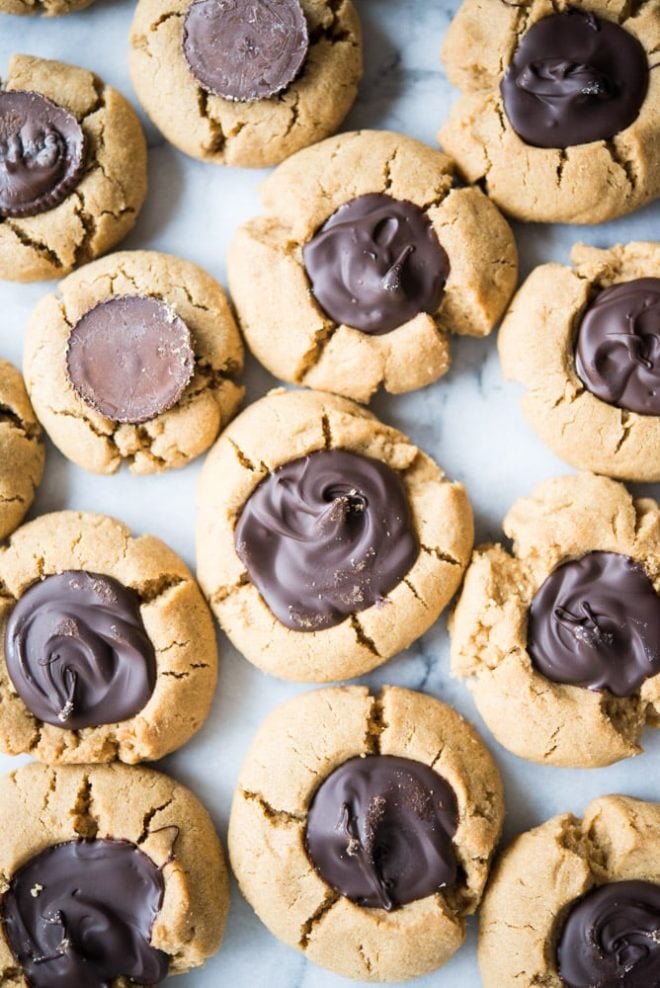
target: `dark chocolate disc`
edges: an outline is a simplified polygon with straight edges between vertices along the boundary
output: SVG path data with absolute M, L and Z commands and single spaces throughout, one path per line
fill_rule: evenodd
M 549 680 L 596 690 L 607 690 L 617 696 L 632 696 L 647 679 L 660 673 L 660 598 L 641 565 L 628 557 L 617 553 L 595 551 L 561 565 L 546 579 L 530 605 L 528 626 L 528 650 L 534 666 Z
M 566 12 L 548 16 L 537 22 L 523 35 L 501 84 L 505 111 L 514 131 L 529 145 L 546 148 L 564 148 L 612 138 L 636 120 L 647 92 L 649 76 L 648 58 L 640 42 L 630 33 L 613 22 L 570 7 Z
M 456 881 L 458 868 L 452 840 L 458 825 L 457 801 L 453 790 L 441 776 L 421 762 L 402 757 L 374 755 L 353 758 L 345 762 L 322 782 L 315 794 L 308 813 L 305 837 L 306 850 L 316 870 L 327 883 L 342 895 L 363 907 L 380 907 L 388 911 L 433 894 Z
M 342 450 L 321 450 L 281 466 L 255 489 L 243 508 L 235 533 L 236 550 L 269 608 L 283 624 L 297 631 L 315 631 L 339 624 L 347 615 L 369 608 L 394 588 L 411 568 L 419 552 L 405 489 L 397 474 L 383 462 Z
M 600 292 L 589 306 L 578 328 L 576 354 L 576 369 L 578 375 L 590 392 L 608 404 L 644 415 L 660 416 L 660 278 L 644 278 L 616 285 Z
M 323 310 L 334 321 L 374 335 L 384 334 L 404 324 L 422 312 L 433 314 L 438 310 L 450 268 L 448 256 L 441 246 L 431 223 L 424 211 L 411 202 L 394 199 L 387 195 L 375 193 L 361 196 L 344 204 L 324 224 L 303 248 L 303 258 L 314 296 Z
M 204 89 L 213 94 L 235 101 L 252 101 L 266 99 L 282 91 L 294 81 L 301 71 L 309 50 L 309 33 L 304 13 L 299 0 L 195 0 L 186 13 L 183 31 L 183 50 L 190 70 Z
M 161 870 L 135 845 L 126 841 L 106 839 L 72 841 L 53 845 L 30 859 L 13 876 L 2 903 L 4 931 L 13 954 L 32 988 L 110 988 L 121 977 L 143 985 L 155 985 L 166 978 L 169 966 L 169 956 L 150 945 L 152 929 L 163 902 L 164 884 Z
M 557 949 L 557 963 L 563 984 L 570 988 L 655 988 L 660 984 L 660 885 L 646 881 L 626 880 L 597 887 L 573 904 L 561 929 Z
M 137 296 L 117 296 L 100 303 L 84 314 L 71 331 L 67 352 L 67 369 L 70 381 L 78 394 L 90 406 L 113 421 L 139 424 L 155 418 L 176 404 L 193 375 L 195 358 L 192 348 L 190 331 L 184 322 L 167 304 L 157 298 Z
M 0 217 L 29 217 L 48 211 L 61 203 L 79 183 L 85 167 L 86 141 L 82 128 L 74 116 L 62 107 L 36 92 L 0 90 Z
M 67 571 L 33 584 L 19 599 L 10 614 L 5 633 L 5 657 L 8 673 L 16 690 L 32 714 L 41 721 L 66 729 L 74 730 L 127 720 L 142 710 L 152 694 L 156 679 L 155 652 L 142 621 L 138 594 L 111 577 L 85 571 Z

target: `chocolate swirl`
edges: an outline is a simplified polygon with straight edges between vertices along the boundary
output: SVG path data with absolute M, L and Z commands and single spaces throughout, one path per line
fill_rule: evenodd
M 190 70 L 204 89 L 213 94 L 235 101 L 252 101 L 266 99 L 286 89 L 301 72 L 309 50 L 309 33 L 304 13 L 299 0 L 196 0 L 189 7 L 184 20 L 183 37 L 183 51 Z
M 270 609 L 283 624 L 297 631 L 314 631 L 337 625 L 349 614 L 366 609 L 383 598 L 409 571 L 419 552 L 404 486 L 395 472 L 385 463 L 342 450 L 321 450 L 280 467 L 257 487 L 243 508 L 235 533 L 236 550 Z
M 316 791 L 308 813 L 305 840 L 306 850 L 314 866 L 323 879 L 342 895 L 363 907 L 379 907 L 388 911 L 433 894 L 456 881 L 458 868 L 452 840 L 458 825 L 457 798 L 448 783 L 427 765 L 414 760 L 393 756 L 375 755 L 350 759 L 329 775 Z
M 560 934 L 557 950 L 558 967 L 563 983 L 570 988 L 649 988 L 660 984 L 660 886 L 646 881 L 630 880 L 608 884 L 591 891 L 572 906 Z
M 86 140 L 81 127 L 75 117 L 66 110 L 38 93 L 22 91 L 0 91 L 0 217 L 29 217 L 48 211 L 62 202 L 78 184 L 82 176 L 85 164 Z
M 504 108 L 514 130 L 529 145 L 546 148 L 564 148 L 612 138 L 633 123 L 637 117 L 647 93 L 649 74 L 648 61 L 644 48 L 634 36 L 613 22 L 599 18 L 592 14 L 569 8 L 566 12 L 549 16 L 535 23 L 523 36 L 501 84 Z
M 189 328 L 170 306 L 158 298 L 137 296 L 116 296 L 96 305 L 82 316 L 73 328 L 69 337 L 67 353 L 67 372 L 74 389 L 87 404 L 113 421 L 137 424 L 150 420 L 170 409 L 179 401 L 194 372 L 195 360 Z
M 576 372 L 591 393 L 611 405 L 644 415 L 660 416 L 660 278 L 644 278 L 616 285 L 600 292 L 587 309 L 578 329 L 576 353 Z
M 15 688 L 27 707 L 40 721 L 71 730 L 120 722 L 131 718 L 144 708 L 154 689 L 156 677 L 156 663 L 154 649 L 142 622 L 138 595 L 111 577 L 85 571 L 67 571 L 61 574 L 49 576 L 32 586 L 21 596 L 10 614 L 5 634 L 5 655 L 8 672 Z
M 545 581 L 530 604 L 528 628 L 528 651 L 536 668 L 550 681 L 586 687 L 593 690 L 607 690 L 617 696 L 632 696 L 647 679 L 660 673 L 660 599 L 642 566 L 628 557 L 615 553 L 595 551 L 558 567 Z
M 396 200 L 385 194 L 366 194 L 348 202 L 337 210 L 303 248 L 303 260 L 316 300 L 332 320 L 373 335 L 384 334 L 404 324 L 422 312 L 433 314 L 438 310 L 450 267 L 447 255 L 438 240 L 432 224 L 424 211 L 411 202 Z
M 4 931 L 13 952 L 32 988 L 111 988 L 117 978 L 124 977 L 140 984 L 156 985 L 168 975 L 169 957 L 150 945 L 152 927 L 162 905 L 165 885 L 160 870 L 139 848 L 130 842 L 106 839 L 72 841 L 54 845 L 32 858 L 15 873 L 3 898 Z

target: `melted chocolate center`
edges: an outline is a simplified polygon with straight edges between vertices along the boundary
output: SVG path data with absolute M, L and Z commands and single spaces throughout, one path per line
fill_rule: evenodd
M 257 487 L 243 508 L 235 533 L 236 550 L 269 608 L 283 624 L 297 631 L 315 631 L 339 624 L 347 615 L 371 607 L 393 589 L 411 568 L 419 552 L 405 489 L 397 474 L 383 462 L 341 450 L 323 450 L 281 466 Z
M 66 729 L 74 730 L 127 720 L 143 709 L 152 694 L 156 679 L 156 663 L 154 649 L 142 622 L 138 595 L 111 577 L 85 571 L 68 571 L 32 585 L 20 598 L 10 614 L 5 633 L 5 657 L 9 675 L 16 690 L 32 714 L 41 721 Z
M 87 404 L 113 421 L 137 424 L 151 420 L 175 405 L 192 377 L 195 360 L 189 329 L 180 317 L 165 303 L 152 297 L 118 296 L 100 303 L 84 314 L 71 331 L 67 352 L 67 371 L 74 389 Z
M 429 767 L 415 760 L 392 756 L 375 755 L 350 759 L 329 775 L 316 791 L 308 813 L 305 841 L 308 854 L 319 875 L 336 891 L 362 907 L 379 907 L 389 911 L 435 893 L 456 881 L 458 868 L 452 840 L 458 825 L 457 801 L 453 790 L 445 780 Z
M 660 885 L 635 879 L 603 885 L 591 891 L 573 905 L 561 931 L 557 951 L 558 966 L 562 982 L 569 988 L 652 988 L 660 984 Z
M 528 651 L 537 670 L 551 681 L 599 690 L 607 690 L 617 696 L 632 696 L 646 679 L 660 673 L 660 599 L 642 566 L 628 557 L 615 553 L 595 551 L 560 566 L 546 579 L 530 604 L 528 628 Z
M 333 321 L 375 335 L 387 333 L 409 321 L 422 312 L 436 314 L 450 269 L 448 256 L 441 246 L 431 223 L 424 211 L 411 202 L 396 200 L 385 194 L 366 194 L 348 202 L 337 210 L 303 248 L 303 261 L 317 302 Z
M 204 89 L 213 94 L 235 101 L 252 101 L 266 99 L 284 90 L 296 79 L 303 67 L 309 48 L 309 37 L 307 23 L 299 0 L 196 0 L 189 7 L 184 20 L 183 49 L 190 70 Z
M 124 977 L 141 984 L 157 984 L 168 975 L 169 957 L 150 945 L 152 927 L 162 905 L 164 885 L 161 873 L 154 863 L 132 843 L 106 839 L 72 841 L 55 845 L 32 858 L 15 873 L 3 898 L 4 931 L 12 951 L 32 988 L 111 988 L 116 978 Z
M 577 374 L 591 393 L 611 405 L 644 415 L 660 416 L 660 278 L 644 278 L 613 286 L 599 293 L 588 308 L 578 329 L 576 355 Z
M 2 90 L 0 94 L 0 219 L 7 217 L 16 218 L 33 216 L 50 210 L 61 203 L 79 183 L 85 167 L 86 140 L 80 125 L 71 113 L 38 93 L 32 92 Z
M 501 84 L 505 111 L 516 133 L 529 145 L 546 148 L 563 148 L 609 139 L 632 124 L 638 115 L 647 92 L 649 74 L 647 54 L 636 37 L 614 23 L 574 9 L 551 15 L 537 22 L 524 34 Z

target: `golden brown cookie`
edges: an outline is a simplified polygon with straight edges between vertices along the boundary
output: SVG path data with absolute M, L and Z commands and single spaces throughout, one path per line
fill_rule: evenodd
M 343 976 L 372 982 L 403 981 L 431 971 L 445 963 L 463 943 L 466 918 L 479 904 L 504 812 L 502 786 L 496 765 L 475 730 L 452 709 L 427 695 L 388 686 L 376 697 L 358 686 L 324 689 L 296 697 L 276 709 L 262 725 L 243 764 L 231 812 L 229 838 L 231 862 L 242 891 L 263 922 L 280 940 L 303 951 L 308 959 Z M 328 787 L 348 771 L 348 800 L 342 807 Z M 331 877 L 339 866 L 342 892 L 322 877 L 312 853 Z M 455 864 L 454 879 L 437 885 L 437 867 Z M 386 897 L 383 903 L 362 906 L 374 894 Z M 430 776 L 433 789 L 425 788 Z
M 651 985 L 657 983 L 658 967 L 657 921 L 660 892 L 660 805 L 613 794 L 591 801 L 580 820 L 566 812 L 517 837 L 497 861 L 480 911 L 479 964 L 484 988 L 503 988 L 507 986 L 560 988 L 567 983 L 584 988 L 594 984 Z
M 277 164 L 296 151 L 328 136 L 338 128 L 354 101 L 362 71 L 362 43 L 359 17 L 351 0 L 300 0 L 300 18 L 306 20 L 309 48 L 298 76 L 270 96 L 226 97 L 211 88 L 194 73 L 186 55 L 185 40 L 190 31 L 191 0 L 139 0 L 132 26 L 130 65 L 135 92 L 152 120 L 170 142 L 190 156 L 215 163 L 246 167 L 263 167 Z M 252 50 L 261 43 L 259 22 L 273 17 L 268 7 L 262 1 L 238 6 L 257 8 L 242 41 L 234 40 L 241 50 Z M 223 13 L 206 0 L 211 31 L 216 30 L 223 43 L 214 42 L 218 53 L 229 47 L 223 23 L 215 26 L 212 20 Z M 246 73 L 244 56 L 239 58 L 230 77 Z M 287 0 L 286 9 L 295 6 Z
M 573 269 L 554 263 L 537 267 L 518 291 L 502 324 L 498 344 L 504 375 L 524 385 L 523 412 L 534 429 L 555 453 L 574 466 L 622 479 L 642 481 L 660 481 L 660 243 L 635 242 L 601 250 L 578 243 L 572 250 Z
M 37 488 L 42 478 L 44 462 L 44 449 L 41 439 L 41 429 L 36 419 L 20 374 L 8 361 L 0 360 L 0 539 L 4 539 L 19 525 L 32 503 Z
M 133 226 L 145 198 L 147 186 L 147 145 L 138 119 L 127 99 L 88 70 L 27 55 L 14 55 L 10 61 L 0 106 L 21 130 L 17 140 L 26 142 L 21 157 L 22 170 L 7 184 L 8 202 L 4 206 L 0 196 L 0 278 L 23 282 L 58 278 L 112 248 Z M 37 170 L 30 158 L 30 146 L 22 132 L 28 133 L 32 116 L 43 126 L 49 158 L 42 156 Z M 40 179 L 33 188 L 20 177 L 31 173 Z M 67 182 L 53 185 L 64 167 Z
M 200 728 L 209 711 L 217 676 L 217 650 L 211 618 L 195 580 L 179 557 L 153 536 L 132 537 L 126 526 L 110 517 L 66 511 L 45 515 L 19 529 L 0 552 L 0 746 L 9 754 L 28 752 L 43 761 L 72 763 L 156 760 L 184 744 Z
M 122 766 L 50 766 L 30 764 L 0 779 L 0 876 L 3 894 L 3 921 L 0 942 L 0 969 L 7 985 L 63 987 L 79 983 L 80 974 L 114 984 L 159 983 L 169 974 L 179 974 L 201 965 L 220 947 L 229 906 L 229 884 L 223 851 L 209 814 L 191 792 L 168 776 L 148 769 Z M 85 901 L 81 910 L 77 895 Z
M 197 536 L 198 578 L 222 627 L 245 657 L 265 671 L 285 679 L 319 682 L 350 678 L 371 670 L 412 643 L 433 624 L 458 587 L 472 547 L 474 520 L 463 486 L 448 481 L 439 467 L 400 432 L 381 423 L 361 406 L 335 396 L 308 391 L 287 392 L 279 390 L 252 404 L 227 428 L 209 454 L 200 479 Z
M 513 541 L 512 554 L 499 544 L 477 547 L 450 623 L 453 673 L 467 681 L 483 719 L 502 745 L 521 757 L 550 764 L 573 767 L 600 767 L 641 752 L 639 741 L 644 725 L 660 724 L 660 658 L 658 625 L 660 618 L 660 509 L 651 498 L 634 500 L 622 484 L 600 477 L 584 474 L 545 481 L 528 497 L 516 501 L 502 524 L 505 535 Z
M 448 77 L 463 93 L 437 137 L 470 182 L 483 182 L 490 197 L 509 215 L 524 221 L 595 224 L 628 213 L 660 195 L 660 76 L 654 69 L 660 37 L 660 6 L 656 0 L 632 6 L 625 0 L 518 0 L 464 0 L 444 40 L 442 55 Z M 584 36 L 577 48 L 559 49 L 556 37 L 526 54 L 522 48 L 544 20 L 559 16 L 572 22 Z M 507 111 L 501 86 L 506 76 L 528 105 L 522 109 L 528 120 L 537 121 L 545 113 L 551 126 L 545 135 L 520 135 Z M 630 82 L 631 112 L 617 122 L 616 116 L 624 72 L 638 58 L 640 75 Z M 601 55 L 592 50 L 592 22 L 614 35 Z M 596 114 L 605 116 L 605 126 L 585 144 L 585 128 Z M 568 134 L 558 133 L 558 121 L 566 114 Z M 603 68 L 611 70 L 615 57 L 614 79 Z
M 94 0 L 0 0 L 0 13 L 19 15 L 26 15 L 41 14 L 46 17 L 53 17 L 84 9 L 91 4 Z
M 115 253 L 69 276 L 36 307 L 26 335 L 24 362 L 27 385 L 38 415 L 53 442 L 72 461 L 94 473 L 115 473 L 124 462 L 134 474 L 148 474 L 182 466 L 207 449 L 236 411 L 245 390 L 236 380 L 243 367 L 243 345 L 223 289 L 205 271 L 188 261 L 148 250 Z
M 515 241 L 507 223 L 479 189 L 453 187 L 452 163 L 447 157 L 411 138 L 388 132 L 364 131 L 340 135 L 299 153 L 278 168 L 261 189 L 265 215 L 240 226 L 228 257 L 230 290 L 246 340 L 257 358 L 279 379 L 367 402 L 380 386 L 395 394 L 421 388 L 443 375 L 450 368 L 449 333 L 485 336 L 490 332 L 510 298 L 518 276 Z M 352 267 L 345 269 L 349 250 Z

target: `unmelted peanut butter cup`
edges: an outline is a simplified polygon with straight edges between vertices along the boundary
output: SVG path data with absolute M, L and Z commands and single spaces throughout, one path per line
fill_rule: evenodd
M 309 36 L 307 22 L 299 0 L 194 0 L 185 16 L 183 32 L 183 51 L 191 72 L 206 91 L 230 100 L 246 102 L 267 99 L 286 89 L 301 73 L 309 48 Z
M 308 814 L 305 836 L 306 850 L 317 872 L 335 890 L 360 906 L 392 910 L 435 893 L 456 882 L 459 866 L 452 842 L 458 823 L 457 801 L 453 789 L 439 774 L 421 762 L 391 755 L 371 755 L 347 760 L 323 781 L 315 793 Z
M 564 148 L 610 139 L 633 123 L 638 116 L 648 89 L 649 67 L 646 52 L 636 37 L 617 24 L 588 12 L 569 8 L 561 13 L 553 14 L 538 21 L 523 35 L 501 84 L 505 112 L 514 130 L 528 145 L 545 148 Z
M 36 92 L 0 90 L 0 219 L 29 217 L 51 210 L 62 202 L 76 188 L 84 173 L 87 142 L 80 124 L 70 112 Z
M 562 984 L 570 988 L 654 988 L 660 984 L 660 885 L 642 880 L 623 880 L 596 887 L 572 904 L 560 931 L 557 948 L 557 961 Z
M 438 310 L 450 268 L 448 256 L 440 244 L 429 218 L 416 204 L 378 193 L 369 193 L 343 204 L 324 224 L 303 248 L 303 259 L 313 294 L 321 308 L 335 322 L 375 335 L 387 333 L 409 321 L 422 312 L 433 315 Z
M 608 404 L 643 415 L 660 416 L 660 278 L 642 278 L 615 285 L 599 292 L 588 307 L 578 326 L 576 352 L 576 372 L 590 392 Z
M 548 680 L 597 690 L 606 690 L 617 696 L 626 697 L 633 695 L 647 679 L 660 673 L 660 599 L 642 566 L 633 559 L 618 553 L 593 551 L 576 560 L 572 560 L 557 567 L 544 582 L 531 603 L 528 624 L 528 649 L 534 665 Z
M 29 711 L 41 721 L 64 729 L 75 730 L 128 720 L 143 709 L 152 695 L 156 680 L 156 662 L 154 649 L 143 624 L 138 594 L 111 577 L 85 571 L 66 571 L 33 584 L 18 600 L 10 614 L 5 633 L 5 660 L 11 681 Z
M 138 296 L 116 296 L 100 303 L 83 315 L 73 328 L 69 337 L 67 353 L 67 372 L 73 387 L 86 404 L 113 421 L 138 424 L 148 421 L 172 408 L 181 397 L 193 374 L 195 361 L 189 328 L 173 309 L 157 298 Z
M 315 632 L 338 624 L 348 616 L 380 602 L 408 573 L 420 552 L 404 486 L 395 471 L 380 461 L 341 449 L 317 451 L 279 467 L 255 489 L 243 507 L 235 532 L 236 550 L 269 608 L 286 627 L 303 632 Z
M 154 985 L 165 979 L 169 966 L 168 955 L 150 945 L 152 929 L 163 903 L 164 883 L 161 871 L 136 845 L 128 841 L 108 839 L 87 839 L 55 844 L 28 860 L 12 877 L 2 901 L 3 928 L 9 944 L 31 988 L 109 988 L 121 977 L 136 983 Z

